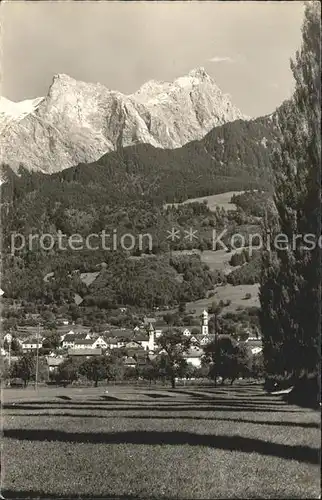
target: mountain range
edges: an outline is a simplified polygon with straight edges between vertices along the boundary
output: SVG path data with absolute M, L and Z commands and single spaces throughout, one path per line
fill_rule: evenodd
M 0 100 L 0 149 L 2 163 L 6 163 L 16 172 L 22 163 L 27 170 L 33 170 L 49 173 L 57 172 L 80 163 L 94 162 L 108 152 L 143 143 L 159 148 L 173 149 L 181 147 L 191 141 L 202 139 L 210 131 L 214 128 L 236 120 L 249 120 L 231 102 L 229 96 L 223 93 L 203 68 L 197 68 L 171 82 L 148 81 L 136 92 L 130 95 L 110 90 L 103 85 L 78 81 L 64 74 L 59 74 L 54 77 L 47 96 L 15 103 L 3 97 Z
M 109 297 L 109 304 L 116 304 L 119 299 L 136 305 L 142 289 L 145 296 L 175 298 L 177 289 L 163 264 L 168 261 L 169 240 L 165 236 L 169 227 L 197 227 L 199 232 L 198 249 L 212 249 L 211 228 L 228 223 L 244 232 L 242 219 L 237 212 L 231 219 L 220 211 L 213 215 L 204 205 L 177 209 L 165 208 L 165 204 L 222 192 L 271 188 L 271 154 L 277 140 L 279 111 L 265 117 L 249 119 L 233 106 L 203 69 L 197 69 L 171 83 L 147 82 L 137 92 L 128 96 L 107 89 L 101 85 L 79 82 L 65 75 L 56 75 L 46 97 L 13 103 L 3 97 L 0 101 L 1 188 L 0 195 L 2 242 L 5 274 L 3 288 L 8 297 L 22 297 L 30 301 L 47 299 L 47 303 L 73 301 L 74 294 L 83 292 L 69 282 L 69 272 L 81 268 L 86 272 L 96 271 L 100 263 L 109 261 L 115 278 L 124 276 L 116 288 L 110 289 L 107 281 L 90 299 L 90 305 L 101 304 L 101 297 Z M 134 270 L 139 278 L 137 287 L 132 287 L 127 260 L 116 252 L 119 263 L 114 263 L 114 252 L 97 251 L 43 251 L 42 247 L 29 251 L 27 246 L 12 259 L 12 234 L 16 232 L 26 236 L 49 234 L 55 239 L 58 233 L 87 235 L 100 233 L 103 229 L 110 233 L 116 229 L 120 235 L 129 231 L 135 235 L 146 233 L 153 235 L 153 252 L 161 262 L 143 259 L 141 268 Z M 180 290 L 185 290 L 185 301 L 203 297 L 206 289 L 207 275 L 199 282 L 203 269 L 199 266 Z M 43 275 L 58 270 L 63 279 L 44 289 Z M 189 242 L 180 241 L 177 248 L 185 249 Z M 131 293 L 125 296 L 126 283 L 130 283 Z M 153 287 L 147 295 L 146 282 Z M 161 285 L 160 276 L 165 278 Z

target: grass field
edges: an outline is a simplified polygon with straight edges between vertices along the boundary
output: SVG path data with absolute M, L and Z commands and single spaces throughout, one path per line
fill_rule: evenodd
M 231 210 L 236 210 L 237 208 L 235 204 L 231 203 L 231 199 L 233 195 L 242 193 L 245 191 L 232 191 L 228 192 L 202 197 L 188 199 L 183 202 L 183 204 L 191 203 L 196 202 L 203 203 L 201 202 L 207 201 L 208 206 L 211 211 L 215 211 L 217 207 L 221 208 L 222 206 L 226 211 Z M 178 205 L 178 203 L 168 204 L 169 205 Z
M 259 286 L 258 284 L 250 285 L 238 285 L 234 286 L 229 284 L 216 287 L 214 296 L 186 303 L 186 311 L 195 310 L 194 316 L 198 316 L 206 309 L 211 306 L 214 301 L 218 303 L 221 300 L 225 301 L 230 300 L 231 302 L 229 306 L 225 307 L 224 312 L 235 312 L 239 309 L 253 307 L 260 307 L 258 294 Z M 247 293 L 251 293 L 251 298 L 246 300 L 245 297 Z
M 225 301 L 229 300 L 231 301 L 230 305 L 224 308 L 223 313 L 232 312 L 253 307 L 260 307 L 258 292 L 259 290 L 259 284 L 247 285 L 238 285 L 234 286 L 230 284 L 215 287 L 213 296 L 186 303 L 186 309 L 187 313 L 194 311 L 193 315 L 198 318 L 202 313 L 204 309 L 208 309 L 214 301 L 218 303 L 222 300 Z M 161 310 L 156 314 L 161 317 L 167 313 L 174 313 L 177 309 L 171 309 L 167 310 Z M 244 299 L 247 293 L 252 295 L 249 299 Z
M 243 248 L 228 252 L 224 249 L 215 251 L 211 250 L 205 250 L 202 252 L 196 249 L 192 250 L 182 250 L 172 251 L 172 255 L 174 256 L 191 255 L 195 254 L 200 256 L 201 261 L 207 265 L 211 271 L 221 271 L 226 275 L 241 266 L 230 266 L 229 262 L 234 254 L 241 253 Z
M 227 300 L 231 300 L 231 304 L 225 308 L 225 312 L 231 311 L 235 311 L 241 308 L 256 307 L 260 306 L 258 294 L 259 290 L 259 284 L 247 285 L 238 285 L 234 286 L 227 283 L 226 285 L 215 288 L 215 296 L 206 300 L 211 303 L 214 299 L 217 302 L 221 300 L 225 301 Z M 251 295 L 250 299 L 245 300 L 245 296 L 247 293 Z
M 266 395 L 259 385 L 240 384 L 232 387 L 208 388 L 181 387 L 175 390 L 164 388 L 112 387 L 92 389 L 42 389 L 38 394 L 31 390 L 5 390 L 3 457 L 4 468 L 2 493 L 5 498 L 120 498 L 124 499 L 163 498 L 201 499 L 230 498 L 317 498 L 320 492 L 318 447 L 320 443 L 319 416 L 317 412 L 287 405 L 280 396 Z

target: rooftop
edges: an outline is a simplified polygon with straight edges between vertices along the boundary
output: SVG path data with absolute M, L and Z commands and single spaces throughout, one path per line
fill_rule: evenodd
M 183 325 L 185 326 L 173 327 L 175 328 L 179 328 L 181 332 L 182 331 L 189 330 L 191 332 L 201 332 L 201 326 L 195 325 L 189 325 L 187 326 Z
M 77 345 L 91 345 L 95 342 L 94 341 L 93 339 L 81 339 L 77 338 L 79 339 L 75 340 L 74 344 Z
M 67 333 L 64 338 L 64 342 L 70 342 L 83 339 L 87 339 L 86 338 L 87 333 Z
M 132 365 L 134 364 L 135 366 L 136 362 L 135 359 L 132 357 L 128 357 L 124 362 L 125 365 L 130 365 L 128 364 Z
M 125 347 L 130 346 L 132 347 L 130 348 L 137 349 L 142 349 L 142 348 L 139 342 L 135 340 L 132 339 L 127 342 L 126 341 Z
M 132 340 L 135 341 L 149 341 L 149 336 L 142 333 L 141 334 L 139 333 L 140 334 L 135 334 Z
M 23 342 L 23 344 L 42 344 L 42 342 L 41 338 L 37 339 L 38 338 L 28 338 L 30 339 L 25 339 Z
M 62 358 L 57 358 L 51 357 L 47 357 L 47 362 L 48 366 L 58 366 L 65 360 Z
M 115 338 L 113 337 L 124 338 L 129 338 L 133 336 L 134 334 L 133 330 L 129 329 L 114 329 L 116 330 L 111 330 L 108 335 L 109 338 Z
M 102 350 L 101 348 L 91 349 L 79 349 L 71 348 L 69 349 L 68 350 L 68 356 L 89 356 L 102 355 Z
M 106 338 L 104 339 L 107 344 L 114 344 L 116 345 L 120 340 L 120 339 L 109 337 L 111 338 Z
M 146 317 L 145 316 L 144 321 L 145 324 L 154 323 L 156 322 L 156 318 L 152 317 Z

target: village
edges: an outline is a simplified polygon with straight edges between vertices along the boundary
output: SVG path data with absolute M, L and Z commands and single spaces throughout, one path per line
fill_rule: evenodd
M 124 367 L 133 368 L 145 365 L 148 359 L 150 361 L 166 352 L 159 345 L 159 340 L 163 333 L 169 330 L 169 326 L 162 319 L 153 317 L 144 317 L 141 325 L 133 328 L 112 328 L 96 334 L 92 328 L 81 325 L 70 324 L 69 320 L 62 320 L 55 333 L 59 336 L 59 344 L 54 348 L 46 347 L 46 341 L 48 337 L 43 335 L 43 328 L 39 326 L 17 326 L 15 331 L 4 335 L 1 355 L 11 367 L 19 358 L 16 352 L 12 352 L 12 338 L 19 346 L 19 351 L 23 354 L 32 354 L 46 361 L 48 372 L 48 381 L 57 371 L 59 366 L 67 359 L 83 360 L 101 356 L 109 356 L 113 353 L 120 352 Z M 204 347 L 216 340 L 216 334 L 210 331 L 208 311 L 204 310 L 200 318 L 200 326 L 183 326 L 175 328 L 185 337 L 189 339 L 190 346 L 183 354 L 183 358 L 188 364 L 197 369 L 201 367 L 204 354 Z M 249 352 L 253 355 L 259 355 L 262 350 L 261 336 L 252 336 L 250 331 L 248 338 L 242 342 L 249 348 Z

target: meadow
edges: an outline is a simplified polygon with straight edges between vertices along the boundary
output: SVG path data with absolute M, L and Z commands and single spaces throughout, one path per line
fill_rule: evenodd
M 215 211 L 217 207 L 220 208 L 224 208 L 226 211 L 231 210 L 235 211 L 237 208 L 235 204 L 231 202 L 231 198 L 236 195 L 243 193 L 245 191 L 231 191 L 202 197 L 192 198 L 185 200 L 182 204 L 194 203 L 195 202 L 202 203 L 205 201 L 211 211 Z M 177 203 L 167 204 L 168 205 L 176 205 L 174 206 L 180 205 Z
M 229 306 L 225 307 L 224 312 L 233 312 L 252 307 L 259 307 L 259 299 L 258 294 L 259 288 L 259 284 L 249 285 L 238 285 L 234 286 L 229 284 L 215 287 L 213 296 L 186 303 L 186 311 L 194 310 L 196 316 L 200 315 L 204 309 L 208 309 L 214 301 L 218 304 L 221 300 L 225 302 L 227 300 L 231 301 Z M 250 298 L 246 300 L 246 294 L 251 294 Z
M 289 405 L 283 401 L 281 395 L 269 395 L 257 384 L 240 383 L 235 386 L 205 387 L 182 387 L 172 390 L 165 386 L 135 387 L 116 386 L 93 388 L 61 388 L 33 390 L 4 390 L 2 460 L 3 464 L 2 495 L 6 498 L 105 498 L 109 499 L 178 498 L 187 499 L 244 498 L 318 498 L 320 491 L 319 465 L 320 421 L 319 414 L 312 410 Z

